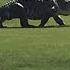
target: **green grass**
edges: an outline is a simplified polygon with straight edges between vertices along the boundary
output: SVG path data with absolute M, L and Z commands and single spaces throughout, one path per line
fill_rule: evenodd
M 53 28 L 6 28 L 0 29 L 0 70 L 70 70 L 70 27 L 62 27 L 56 28 L 58 27 L 51 27 Z M 20 27 L 19 20 L 15 21 L 16 20 L 10 20 L 12 21 L 7 22 L 9 21 L 4 22 L 4 25 L 6 22 L 6 25 L 10 27 L 14 26 L 15 27 L 19 26 Z M 69 17 L 62 17 L 64 18 L 66 23 L 68 23 L 65 25 L 69 25 Z M 56 25 L 56 23 L 54 23 L 52 19 L 48 22 L 48 26 L 49 25 Z M 39 21 L 30 21 L 31 23 L 32 25 L 32 23 L 37 25 L 41 22 Z M 66 18 L 68 19 L 65 19 Z M 51 23 L 52 21 L 52 24 Z
M 31 29 L 33 28 L 29 29 L 16 28 L 12 29 L 14 28 L 9 29 L 11 28 L 7 29 L 8 28 L 4 29 L 0 29 L 0 70 L 70 70 L 70 39 L 69 34 L 70 36 L 69 29 L 70 28 L 52 28 L 48 29 L 50 28 L 40 29 Z
M 49 28 L 1 28 L 0 31 L 0 70 L 70 70 L 70 27 L 53 27 Z M 4 25 L 7 25 L 9 27 L 20 27 L 19 21 L 18 19 L 14 20 L 16 19 L 10 21 L 6 21 L 5 20 Z M 62 16 L 66 24 L 66 25 L 70 25 L 70 16 L 68 16 L 66 17 Z M 37 25 L 41 24 L 40 23 L 40 21 L 33 21 L 29 20 L 30 24 Z M 57 24 L 51 19 L 50 19 L 47 25 L 52 25 L 56 26 Z

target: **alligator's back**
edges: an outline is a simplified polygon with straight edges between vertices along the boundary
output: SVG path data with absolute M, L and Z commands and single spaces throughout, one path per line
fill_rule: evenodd
M 52 13 L 51 7 L 52 9 L 52 5 L 50 1 L 51 0 L 43 0 L 43 3 L 42 0 L 31 0 L 33 1 L 29 0 L 25 1 L 27 0 L 18 0 L 18 2 L 22 4 L 24 7 L 26 9 L 28 18 L 33 19 L 40 19 L 44 17 L 52 15 L 53 11 Z

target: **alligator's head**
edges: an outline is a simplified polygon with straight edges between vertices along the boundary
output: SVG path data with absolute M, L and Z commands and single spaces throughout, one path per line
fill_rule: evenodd
M 70 15 L 70 0 L 53 0 L 56 5 L 57 7 L 58 5 L 58 13 L 62 15 Z

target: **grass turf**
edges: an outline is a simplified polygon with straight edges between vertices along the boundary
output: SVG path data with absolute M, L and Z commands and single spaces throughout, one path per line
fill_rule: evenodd
M 51 28 L 47 27 L 49 28 L 26 28 L 28 29 L 23 28 L 1 28 L 0 31 L 0 70 L 70 70 L 70 27 L 49 27 Z M 4 25 L 7 25 L 9 27 L 18 27 L 18 26 L 20 27 L 19 20 L 10 20 L 12 21 L 7 22 L 9 21 L 4 22 Z M 69 17 L 70 19 L 69 15 L 68 17 L 64 17 L 62 16 L 64 20 L 66 23 L 66 25 L 70 25 L 69 21 L 70 23 Z M 51 18 L 50 21 L 49 20 L 48 25 L 56 25 L 56 24 Z M 37 25 L 41 22 L 39 21 L 31 21 L 30 19 L 31 24 Z
M 69 28 L 51 28 L 49 29 L 50 28 L 46 29 L 48 28 L 42 29 L 24 29 L 20 28 L 19 30 L 19 28 L 15 29 L 16 28 L 12 29 L 14 28 L 10 29 L 11 28 L 7 29 L 0 29 L 0 70 L 48 70 L 46 69 L 51 70 L 70 70 L 70 45 Z

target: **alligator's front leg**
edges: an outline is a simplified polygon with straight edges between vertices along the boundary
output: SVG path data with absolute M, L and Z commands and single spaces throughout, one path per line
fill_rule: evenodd
M 56 15 L 57 16 L 53 16 L 53 18 L 56 22 L 58 24 L 61 26 L 63 25 L 64 26 L 65 25 L 63 21 L 60 16 Z
M 48 21 L 50 17 L 45 17 L 47 18 L 42 18 L 41 21 L 41 25 L 40 23 L 39 27 L 43 28 L 41 27 L 45 27 L 44 26 Z

